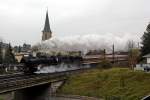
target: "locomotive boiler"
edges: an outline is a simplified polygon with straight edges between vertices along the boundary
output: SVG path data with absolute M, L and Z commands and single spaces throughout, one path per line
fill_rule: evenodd
M 37 71 L 39 66 L 46 66 L 57 65 L 63 63 L 67 63 L 65 64 L 70 63 L 82 63 L 82 57 L 80 56 L 51 56 L 49 57 L 26 57 L 22 58 L 21 62 L 19 63 L 23 64 L 23 66 L 22 71 L 26 73 L 33 73 Z

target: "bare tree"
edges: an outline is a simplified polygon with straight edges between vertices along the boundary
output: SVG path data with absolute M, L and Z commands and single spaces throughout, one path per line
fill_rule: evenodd
M 134 48 L 136 47 L 135 44 L 136 43 L 132 40 L 128 40 L 127 45 L 127 47 L 128 51 L 129 51 Z
M 130 49 L 128 54 L 128 58 L 129 68 L 130 66 L 132 70 L 133 69 L 137 63 L 138 59 L 139 59 L 140 53 L 139 49 L 135 48 L 131 48 L 133 49 Z
M 138 48 L 133 40 L 129 40 L 127 43 L 128 56 L 128 60 L 129 68 L 130 66 L 132 70 L 136 65 L 140 55 L 140 52 L 139 48 Z

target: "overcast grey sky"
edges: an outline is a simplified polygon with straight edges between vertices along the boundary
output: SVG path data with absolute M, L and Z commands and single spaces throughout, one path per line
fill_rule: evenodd
M 51 29 L 53 33 L 53 36 L 58 37 L 72 36 L 76 35 L 91 34 L 99 34 L 103 35 L 108 34 L 112 34 L 116 36 L 123 37 L 124 35 L 128 35 L 139 39 L 142 35 L 147 25 L 150 21 L 150 0 L 0 0 L 0 35 L 6 42 L 10 42 L 14 45 L 15 44 L 21 44 L 25 42 L 28 43 L 34 44 L 41 41 L 42 30 L 44 25 L 46 10 L 48 6 L 48 10 L 50 19 Z

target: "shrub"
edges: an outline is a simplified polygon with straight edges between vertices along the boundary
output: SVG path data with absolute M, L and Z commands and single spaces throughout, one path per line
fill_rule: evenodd
M 99 63 L 101 64 L 98 64 L 98 68 L 100 68 L 107 69 L 112 67 L 112 65 L 110 61 L 107 60 L 103 60 Z

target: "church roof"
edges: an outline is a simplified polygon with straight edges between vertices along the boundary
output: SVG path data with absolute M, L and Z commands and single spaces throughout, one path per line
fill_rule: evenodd
M 51 31 L 49 21 L 48 10 L 46 14 L 45 25 L 43 31 L 44 32 L 50 32 L 51 34 Z

